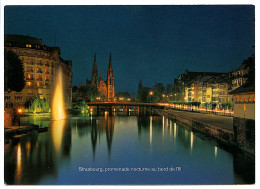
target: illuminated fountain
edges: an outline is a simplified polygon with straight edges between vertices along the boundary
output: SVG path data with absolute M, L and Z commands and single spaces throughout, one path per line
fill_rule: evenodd
M 52 102 L 51 109 L 51 119 L 54 120 L 61 120 L 66 118 L 66 113 L 64 100 L 63 89 L 63 83 L 62 72 L 60 68 L 58 71 L 57 77 L 56 75 L 55 85 Z
M 53 94 L 52 102 L 51 107 L 51 132 L 53 144 L 57 155 L 60 154 L 61 149 L 62 145 L 62 141 L 65 129 L 66 124 L 66 120 L 65 120 L 67 116 L 66 113 L 64 98 L 63 91 L 63 82 L 62 71 L 63 70 L 59 69 L 57 74 L 55 82 L 55 86 Z

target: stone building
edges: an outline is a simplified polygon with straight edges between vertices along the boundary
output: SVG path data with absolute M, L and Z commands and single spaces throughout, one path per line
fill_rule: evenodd
M 255 153 L 255 87 L 253 83 L 247 82 L 240 87 L 229 93 L 233 95 L 234 95 L 235 102 L 234 103 L 234 116 L 233 121 L 234 137 L 235 141 L 241 149 L 242 149 L 251 153 Z
M 174 80 L 174 91 L 175 101 L 188 101 L 188 99 L 186 96 L 186 87 L 195 79 L 199 77 L 204 77 L 209 76 L 213 77 L 214 76 L 220 76 L 227 73 L 223 73 L 207 72 L 191 72 L 187 70 L 186 69 L 184 73 L 179 75 L 178 78 Z M 196 94 L 195 92 L 194 94 Z
M 254 56 L 251 56 L 241 64 L 241 66 L 237 68 L 237 69 L 232 72 L 232 90 L 234 90 L 239 87 L 246 83 L 249 77 L 250 70 L 254 69 Z
M 190 81 L 185 88 L 185 101 L 190 102 L 194 101 L 201 102 L 201 104 L 206 103 L 216 103 L 218 108 L 220 107 L 222 103 L 231 102 L 233 101 L 233 96 L 228 94 L 231 90 L 231 85 L 230 74 L 222 74 L 224 75 L 214 76 L 199 76 Z
M 6 34 L 4 38 L 4 47 L 6 51 L 12 51 L 16 53 L 23 64 L 24 68 L 24 77 L 26 84 L 25 88 L 20 92 L 11 91 L 9 90 L 5 91 L 4 98 L 5 107 L 19 106 L 23 106 L 25 102 L 35 97 L 40 97 L 41 99 L 45 99 L 51 102 L 51 96 L 53 89 L 54 82 L 56 75 L 57 70 L 61 68 L 63 72 L 64 86 L 64 90 L 65 100 L 67 107 L 71 107 L 72 99 L 72 70 L 71 72 L 72 62 L 69 60 L 64 60 L 60 55 L 60 47 L 49 47 L 40 39 L 28 36 L 18 35 L 8 35 Z
M 107 80 L 105 81 L 101 79 L 101 72 L 99 78 L 98 76 L 98 71 L 96 58 L 96 54 L 95 53 L 93 66 L 92 73 L 91 81 L 87 80 L 87 84 L 91 84 L 95 86 L 100 94 L 100 101 L 110 101 L 108 102 L 116 101 L 115 91 L 114 80 L 112 64 L 112 60 L 111 55 L 110 53 L 109 64 L 107 74 Z

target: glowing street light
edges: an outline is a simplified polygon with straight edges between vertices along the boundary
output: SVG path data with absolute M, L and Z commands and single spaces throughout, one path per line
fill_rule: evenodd
M 132 99 L 129 98 L 126 100 L 130 101 Z
M 150 98 L 150 104 L 151 102 L 151 98 L 153 94 L 153 91 L 151 91 L 149 92 Z
M 18 123 L 20 129 L 20 117 L 22 112 L 22 108 L 18 108 L 17 113 L 18 111 L 18 118 L 19 116 Z
M 20 115 L 22 112 L 22 108 L 18 108 L 18 110 L 17 110 Z
M 165 94 L 162 94 L 163 99 L 165 96 Z

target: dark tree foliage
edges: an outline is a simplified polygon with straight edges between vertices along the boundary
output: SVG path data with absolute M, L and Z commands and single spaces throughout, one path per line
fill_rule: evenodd
M 123 100 L 124 101 L 128 101 L 129 97 L 132 101 L 132 97 L 133 98 L 130 93 L 126 92 L 119 92 L 115 95 L 119 98 L 121 98 L 122 96 Z
M 93 85 L 91 84 L 87 84 L 86 87 L 85 91 L 86 97 L 88 100 L 92 102 L 96 100 L 96 97 L 100 96 L 100 93 L 99 93 L 97 88 Z
M 24 70 L 23 63 L 13 51 L 5 51 L 4 56 L 4 78 L 5 82 L 4 85 L 4 89 L 5 91 L 9 90 L 18 92 L 22 91 L 22 90 L 25 86 L 24 74 Z
M 158 92 L 158 94 L 162 94 L 165 93 L 165 88 L 163 84 L 161 83 L 157 83 L 153 86 L 153 90 L 156 92 Z

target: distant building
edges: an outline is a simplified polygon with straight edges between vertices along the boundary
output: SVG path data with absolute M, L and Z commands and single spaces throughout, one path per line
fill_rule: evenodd
M 10 91 L 6 91 L 4 95 L 4 99 L 5 107 L 19 106 L 23 106 L 25 102 L 35 97 L 39 97 L 46 100 L 51 101 L 51 95 L 56 75 L 56 72 L 60 66 L 63 70 L 64 80 L 64 91 L 65 99 L 67 107 L 70 107 L 72 102 L 72 70 L 71 72 L 72 62 L 69 60 L 64 60 L 60 55 L 60 51 L 59 47 L 49 47 L 40 39 L 28 36 L 16 35 L 5 35 L 4 42 L 4 47 L 6 51 L 11 51 L 15 52 L 23 63 L 24 67 L 24 78 L 26 82 L 25 88 L 20 92 Z
M 174 91 L 175 101 L 188 101 L 188 99 L 186 96 L 187 90 L 186 92 L 186 87 L 195 79 L 201 77 L 201 78 L 203 77 L 212 76 L 210 77 L 217 76 L 225 75 L 226 73 L 205 72 L 191 72 L 187 70 L 186 69 L 184 73 L 179 75 L 177 79 L 174 80 Z M 196 94 L 194 90 L 194 95 L 197 95 L 197 92 Z M 197 91 L 199 89 L 197 88 L 196 88 Z M 192 97 L 195 98 L 199 98 L 197 97 Z M 204 95 L 206 94 L 202 94 L 200 95 Z M 205 89 L 202 90 L 205 91 Z M 193 89 L 195 90 L 195 88 Z
M 242 63 L 240 67 L 239 67 L 235 70 L 232 73 L 232 90 L 233 90 L 241 86 L 246 83 L 246 82 L 249 77 L 249 73 L 251 69 L 254 69 L 254 57 L 250 57 Z
M 96 59 L 96 55 L 95 53 L 93 66 L 92 73 L 91 81 L 87 80 L 87 84 L 91 84 L 95 86 L 100 94 L 100 100 L 103 101 L 107 101 L 111 102 L 116 100 L 115 91 L 114 78 L 113 74 L 112 61 L 111 55 L 110 53 L 109 64 L 107 74 L 107 80 L 105 81 L 101 79 L 101 72 L 99 78 L 98 76 L 98 72 Z
M 214 76 L 199 76 L 190 81 L 185 88 L 185 101 L 190 102 L 194 101 L 201 102 L 201 104 L 206 103 L 215 103 L 217 104 L 217 108 L 220 108 L 222 103 L 231 102 L 233 101 L 233 96 L 228 94 L 229 91 L 230 93 L 231 87 L 231 82 L 229 74 L 222 74 L 224 75 Z

